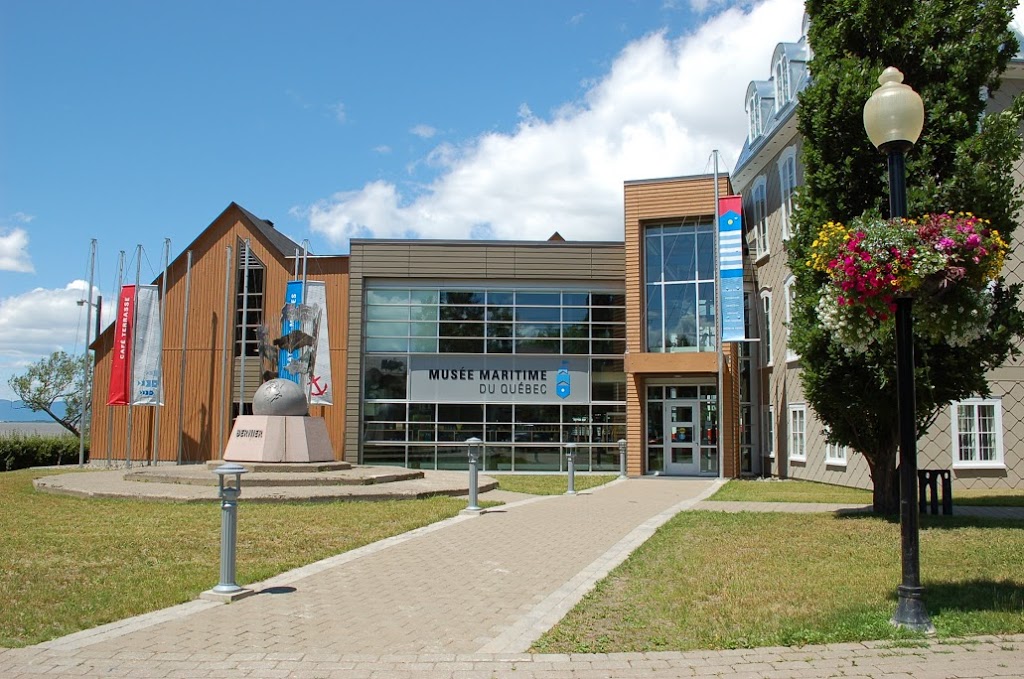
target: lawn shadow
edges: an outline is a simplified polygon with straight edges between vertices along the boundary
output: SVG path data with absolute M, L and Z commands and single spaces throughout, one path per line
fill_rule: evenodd
M 930 614 L 935 615 L 956 612 L 962 613 L 980 611 L 1007 612 L 1019 613 L 1024 607 L 1024 583 L 1018 582 L 982 579 L 959 582 L 924 582 L 924 600 Z M 897 599 L 895 591 L 890 595 L 890 599 Z
M 952 516 L 919 514 L 920 530 L 953 529 L 969 527 L 1024 529 L 1024 520 L 1003 518 L 972 516 Z M 900 524 L 900 519 L 899 515 L 874 514 L 869 507 L 864 508 L 836 510 L 833 514 L 840 520 L 861 520 L 865 519 L 882 520 L 892 524 Z

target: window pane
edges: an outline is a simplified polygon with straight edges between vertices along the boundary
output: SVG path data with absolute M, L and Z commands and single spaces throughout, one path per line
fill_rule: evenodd
M 406 337 L 409 333 L 409 323 L 370 322 L 366 324 L 366 333 L 368 337 Z
M 487 321 L 498 321 L 507 322 L 513 320 L 513 311 L 512 307 L 487 307 Z
M 563 293 L 562 298 L 562 304 L 566 306 L 587 306 L 589 303 L 589 293 Z
M 406 398 L 406 380 L 407 368 L 406 357 L 402 356 L 385 357 L 367 356 L 364 377 L 364 398 L 369 399 L 393 399 L 397 400 Z
M 559 293 L 525 292 L 516 292 L 516 304 L 521 305 L 546 306 L 559 306 L 561 302 Z
M 409 308 L 409 313 L 411 320 L 417 321 L 437 321 L 439 316 L 437 306 L 413 306 Z
M 685 349 L 697 346 L 696 289 L 696 284 L 692 283 L 665 286 L 665 321 L 666 345 L 671 349 Z
M 442 304 L 459 305 L 482 305 L 484 302 L 484 293 L 473 291 L 441 291 L 440 298 Z
M 408 350 L 409 341 L 404 338 L 368 338 L 366 341 L 366 352 L 404 352 Z
M 660 282 L 662 278 L 661 237 L 660 231 L 655 232 L 648 232 L 645 237 L 645 256 L 646 282 L 650 283 L 655 282 Z
M 513 304 L 513 293 L 506 291 L 487 291 L 487 303 L 491 305 L 504 305 L 509 306 Z
M 377 304 L 407 304 L 409 300 L 409 290 L 368 289 L 366 292 L 366 300 L 368 305 Z
M 695 279 L 696 270 L 695 257 L 695 234 L 692 230 L 676 234 L 667 234 L 663 236 L 664 250 L 664 276 L 666 282 L 675 281 L 690 281 Z
M 707 227 L 702 227 L 698 230 L 697 237 L 697 278 L 704 280 L 713 280 L 715 276 L 714 267 L 715 260 L 714 241 L 714 235 L 712 230 Z
M 366 308 L 366 318 L 371 321 L 376 320 L 388 321 L 391 320 L 408 320 L 409 316 L 409 308 L 406 306 L 385 306 L 373 305 Z
M 446 338 L 439 339 L 438 345 L 440 353 L 483 353 L 484 341 L 482 338 Z
M 593 293 L 592 296 L 592 306 L 612 306 L 625 307 L 625 294 L 619 294 Z
M 662 318 L 662 294 L 663 286 L 657 285 L 647 285 L 647 352 L 664 352 L 663 343 Z
M 434 290 L 410 290 L 410 300 L 412 304 L 436 305 L 438 302 L 439 293 Z
M 561 317 L 561 310 L 557 307 L 516 307 L 516 320 L 530 322 L 546 322 L 559 321 Z
M 563 308 L 561 319 L 564 322 L 586 322 L 589 318 L 590 314 L 590 310 L 586 308 Z M 608 310 L 603 309 L 600 311 L 607 313 Z
M 461 322 L 472 321 L 484 321 L 484 308 L 480 307 L 466 306 L 462 307 L 456 306 L 444 306 L 440 308 L 440 318 L 444 321 L 457 321 Z
M 437 352 L 438 341 L 436 337 L 432 337 L 428 338 L 414 338 L 410 340 L 409 349 L 412 352 L 429 353 L 433 353 Z

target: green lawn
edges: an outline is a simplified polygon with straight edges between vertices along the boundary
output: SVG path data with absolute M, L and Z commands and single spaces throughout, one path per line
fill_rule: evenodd
M 89 500 L 34 492 L 30 480 L 48 472 L 25 470 L 0 475 L 0 647 L 23 646 L 196 598 L 199 593 L 217 584 L 219 575 L 220 504 L 185 504 L 111 500 Z M 408 501 L 268 504 L 245 504 L 244 493 L 239 506 L 237 581 L 243 585 L 455 515 L 465 507 L 465 499 L 442 497 Z
M 899 524 L 871 516 L 841 518 L 828 514 L 683 512 L 668 523 L 535 644 L 534 651 L 568 653 L 707 649 L 842 642 L 914 636 L 888 625 L 895 606 L 895 589 L 900 579 Z M 939 636 L 1024 633 L 1024 574 L 1020 569 L 1024 548 L 1024 523 L 922 517 L 921 564 L 926 604 Z
M 496 474 L 491 477 L 498 481 L 501 490 L 539 495 L 554 495 L 566 493 L 567 488 L 567 474 L 540 474 L 534 475 Z M 585 475 L 577 474 L 574 478 L 574 488 L 578 492 L 606 484 L 615 479 L 617 475 Z

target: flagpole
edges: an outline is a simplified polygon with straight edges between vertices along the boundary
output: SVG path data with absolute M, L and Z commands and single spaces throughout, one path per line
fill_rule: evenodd
M 91 404 L 91 392 L 89 388 L 92 370 L 92 363 L 90 359 L 91 327 L 92 299 L 97 239 L 91 239 L 88 285 L 86 300 L 78 302 L 85 305 L 86 315 L 85 359 L 83 369 L 81 416 L 79 427 L 79 454 L 78 465 L 81 469 L 84 465 L 84 447 L 86 427 Z
M 177 464 L 181 465 L 183 460 L 184 410 L 188 328 L 188 320 L 190 305 L 190 293 L 192 258 L 192 251 L 188 250 L 186 258 L 186 269 L 184 299 L 184 309 L 182 325 L 182 337 L 179 388 L 178 439 L 177 456 Z
M 106 465 L 108 469 L 112 464 L 113 419 L 115 410 L 108 410 L 108 431 L 106 451 Z M 125 251 L 121 250 L 119 253 L 116 289 L 113 297 L 119 300 L 123 281 L 125 261 Z M 113 358 L 113 353 L 116 348 L 112 345 L 111 353 Z
M 299 301 L 300 304 L 305 304 L 307 297 L 307 283 L 308 249 L 309 242 L 306 238 L 302 243 L 303 254 L 302 257 L 302 284 L 301 297 Z M 306 374 L 303 376 L 300 372 L 300 383 L 305 377 L 305 385 L 303 385 L 303 390 L 308 406 L 311 396 L 311 392 L 312 386 L 311 379 L 311 374 Z
M 228 316 L 230 312 L 231 282 L 233 269 L 232 246 L 226 245 L 226 259 L 224 301 L 221 323 L 222 327 L 221 348 L 221 392 L 220 425 L 218 437 L 218 456 L 222 455 L 224 450 L 224 433 L 227 422 L 227 410 L 228 404 L 231 400 L 228 395 L 227 386 L 227 377 L 228 335 L 229 329 Z
M 723 372 L 724 362 L 722 305 L 721 300 L 721 271 L 720 232 L 719 181 L 718 149 L 713 151 L 714 163 L 714 217 L 715 271 L 716 343 L 717 375 L 716 440 L 718 451 L 718 476 L 722 477 L 724 473 L 724 451 L 722 426 L 724 405 L 724 377 Z
M 151 464 L 155 466 L 158 460 L 160 413 L 163 406 L 163 385 L 164 331 L 166 307 L 167 281 L 171 240 L 165 237 L 164 244 L 164 264 L 161 285 L 159 325 L 160 323 L 160 336 L 159 367 L 160 373 L 157 385 L 152 444 L 151 458 Z
M 141 275 L 141 263 L 142 245 L 138 243 L 136 253 L 136 270 L 134 296 L 135 302 L 132 306 L 132 314 L 130 350 L 127 363 L 127 370 L 129 377 L 128 400 L 128 413 L 126 447 L 126 468 L 131 468 L 132 456 L 132 443 L 135 377 L 134 372 L 137 331 L 137 323 L 138 293 Z

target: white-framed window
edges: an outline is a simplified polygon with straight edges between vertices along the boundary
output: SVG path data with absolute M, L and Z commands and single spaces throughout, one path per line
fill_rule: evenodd
M 786 346 L 786 357 L 787 361 L 797 360 L 799 357 L 791 347 L 791 331 L 792 311 L 795 304 L 795 296 L 796 292 L 795 285 L 795 278 L 791 275 L 786 280 L 784 285 L 785 295 Z
M 772 335 L 771 330 L 771 320 L 772 294 L 770 289 L 765 289 L 760 294 L 764 321 L 763 332 L 761 337 L 765 360 L 765 364 L 769 367 L 773 365 Z
M 776 61 L 773 68 L 773 75 L 776 107 L 776 111 L 781 111 L 790 100 L 790 93 L 789 60 L 783 53 Z
M 826 465 L 839 466 L 846 466 L 848 457 L 848 447 L 832 443 L 826 443 L 825 452 L 825 457 Z
M 1001 399 L 984 399 L 976 398 L 951 403 L 950 409 L 952 448 L 952 461 L 954 467 L 965 468 L 993 467 L 1004 468 Z
M 783 240 L 789 240 L 792 215 L 795 208 L 793 197 L 796 187 L 796 146 L 790 146 L 782 153 L 778 163 L 780 182 L 780 192 L 782 235 Z
M 774 405 L 768 405 L 765 426 L 765 448 L 769 458 L 775 459 L 775 445 L 774 424 L 775 412 Z
M 752 210 L 751 221 L 755 244 L 755 255 L 758 260 L 768 255 L 769 251 L 768 229 L 767 218 L 766 178 L 762 176 L 757 179 L 753 185 L 751 202 Z
M 791 461 L 806 461 L 807 457 L 806 452 L 806 406 L 803 404 L 791 404 L 789 407 L 789 417 L 788 421 L 789 429 L 789 443 L 788 456 Z
M 751 144 L 760 136 L 763 130 L 763 125 L 761 109 L 761 96 L 755 91 L 751 96 L 747 103 L 748 123 L 748 138 Z

